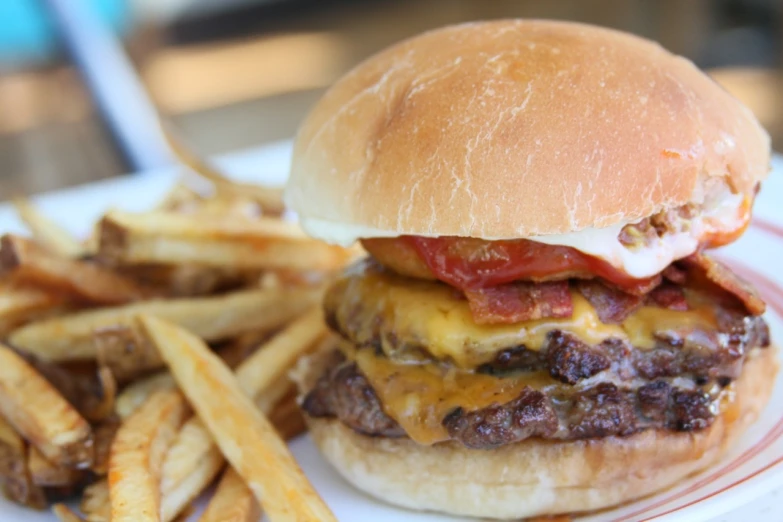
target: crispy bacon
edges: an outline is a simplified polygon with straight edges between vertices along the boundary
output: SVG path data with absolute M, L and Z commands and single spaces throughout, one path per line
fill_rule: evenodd
M 567 280 L 558 282 L 534 283 L 519 282 L 472 290 L 465 291 L 474 321 L 478 324 L 512 323 L 547 318 L 569 318 L 574 310 Z
M 621 323 L 632 313 L 644 303 L 644 297 L 630 294 L 608 286 L 599 280 L 576 281 L 577 288 L 580 292 L 590 303 L 596 311 L 601 321 L 606 324 Z
M 670 281 L 679 285 L 685 284 L 687 277 L 687 272 L 681 268 L 674 264 L 667 266 L 663 271 L 662 275 L 664 279 Z
M 678 311 L 684 311 L 688 310 L 688 305 L 682 287 L 666 282 L 665 282 L 650 292 L 646 298 L 646 304 Z
M 730 268 L 704 253 L 696 253 L 682 260 L 684 266 L 703 273 L 704 277 L 722 289 L 734 296 L 742 302 L 751 315 L 761 315 L 766 310 L 766 305 L 757 292 L 754 287 L 734 273 Z

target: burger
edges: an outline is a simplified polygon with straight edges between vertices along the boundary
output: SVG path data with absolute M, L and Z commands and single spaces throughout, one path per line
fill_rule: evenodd
M 553 21 L 505 20 L 445 27 L 404 41 L 363 62 L 335 84 L 316 105 L 298 132 L 286 198 L 310 236 L 340 245 L 360 242 L 368 254 L 332 282 L 323 303 L 326 321 L 335 335 L 334 349 L 311 358 L 298 369 L 302 404 L 313 440 L 327 460 L 353 485 L 379 499 L 408 508 L 500 519 L 596 510 L 658 492 L 715 462 L 752 423 L 767 402 L 778 369 L 758 293 L 707 251 L 738 239 L 748 225 L 755 196 L 769 169 L 770 139 L 749 111 L 689 62 L 644 39 L 608 29 Z

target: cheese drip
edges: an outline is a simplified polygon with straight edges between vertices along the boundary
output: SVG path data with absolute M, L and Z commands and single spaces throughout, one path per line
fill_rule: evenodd
M 644 306 L 633 313 L 621 324 L 604 324 L 591 304 L 578 291 L 572 290 L 573 312 L 571 317 L 558 319 L 552 318 L 509 324 L 478 325 L 474 322 L 467 302 L 453 289 L 441 283 L 407 278 L 361 263 L 337 281 L 327 295 L 327 309 L 333 311 L 339 324 L 348 325 L 345 332 L 354 343 L 361 345 L 369 344 L 379 338 L 382 350 L 391 357 L 400 357 L 400 347 L 422 349 L 437 359 L 449 361 L 462 368 L 469 369 L 491 361 L 501 350 L 522 345 L 531 350 L 538 350 L 544 346 L 549 332 L 556 330 L 570 333 L 591 346 L 610 338 L 623 339 L 642 349 L 654 348 L 657 336 L 673 336 L 684 339 L 705 340 L 714 334 L 717 327 L 713 306 L 706 300 L 686 291 L 690 311 L 680 311 Z
M 562 386 L 545 372 L 521 373 L 506 378 L 469 372 L 445 365 L 433 363 L 417 364 L 398 364 L 367 349 L 355 350 L 352 346 L 342 343 L 340 348 L 349 359 L 353 360 L 372 385 L 386 412 L 399 423 L 411 439 L 420 444 L 428 445 L 450 439 L 442 423 L 443 419 L 457 407 L 471 411 L 481 409 L 494 404 L 503 404 L 517 398 L 526 386 L 540 391 Z

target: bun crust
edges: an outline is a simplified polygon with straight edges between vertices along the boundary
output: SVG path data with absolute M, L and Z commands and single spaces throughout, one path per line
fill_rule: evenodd
M 597 510 L 639 498 L 666 488 L 714 463 L 755 420 L 769 399 L 778 366 L 776 349 L 766 349 L 749 356 L 740 378 L 734 383 L 737 400 L 709 428 L 697 432 L 645 431 L 632 436 L 568 442 L 529 440 L 491 450 L 472 450 L 455 443 L 421 446 L 408 439 L 374 438 L 358 434 L 336 420 L 308 418 L 311 437 L 327 460 L 354 486 L 379 499 L 408 508 L 484 518 L 514 519 L 532 516 Z
M 565 233 L 634 221 L 668 208 L 699 200 L 709 181 L 723 180 L 737 192 L 749 193 L 769 170 L 769 137 L 749 111 L 687 60 L 670 53 L 654 43 L 622 32 L 573 23 L 530 20 L 507 20 L 460 25 L 429 32 L 391 47 L 361 64 L 331 87 L 299 129 L 286 201 L 299 215 L 306 230 L 321 239 L 391 236 L 406 234 L 467 236 L 494 239 Z

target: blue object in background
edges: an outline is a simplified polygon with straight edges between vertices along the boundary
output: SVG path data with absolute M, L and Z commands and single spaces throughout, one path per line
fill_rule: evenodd
M 45 62 L 57 54 L 59 46 L 59 37 L 45 3 L 40 0 L 0 0 L 0 67 L 6 69 Z M 87 2 L 101 20 L 115 32 L 122 35 L 129 29 L 131 22 L 128 0 L 89 0 Z

